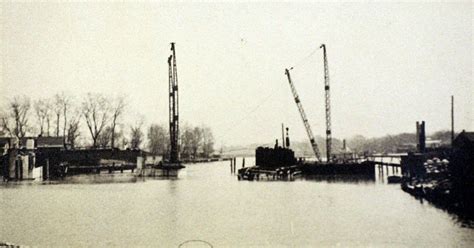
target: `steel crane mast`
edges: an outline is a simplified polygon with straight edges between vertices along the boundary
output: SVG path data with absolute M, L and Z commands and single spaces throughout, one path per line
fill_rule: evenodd
M 179 118 L 178 95 L 178 83 L 177 72 L 176 59 L 175 44 L 171 42 L 171 47 L 172 55 L 170 55 L 168 59 L 169 71 L 169 111 L 170 145 L 170 152 L 169 163 L 179 163 L 180 156 L 179 155 Z
M 326 121 L 326 151 L 327 161 L 329 162 L 331 159 L 332 147 L 331 126 L 331 119 L 330 98 L 330 91 L 329 78 L 329 74 L 327 56 L 325 44 L 323 44 L 319 47 L 323 49 L 324 66 L 325 82 L 325 99 Z
M 317 161 L 321 161 L 319 149 L 316 142 L 310 126 L 308 122 L 307 118 L 300 100 L 293 83 L 288 69 L 285 69 L 285 73 L 287 76 L 289 83 L 294 99 L 299 111 L 305 127 L 306 129 L 307 134 L 310 140 L 311 145 L 314 153 L 316 157 Z

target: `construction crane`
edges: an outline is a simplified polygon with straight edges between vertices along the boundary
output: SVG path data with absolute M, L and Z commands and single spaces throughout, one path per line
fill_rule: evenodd
M 327 56 L 325 44 L 323 44 L 319 47 L 323 49 L 324 66 L 325 82 L 325 87 L 324 85 L 325 93 L 325 99 L 326 121 L 326 154 L 328 163 L 331 159 L 332 148 L 331 127 L 331 121 L 330 100 L 330 93 L 329 78 L 329 74 Z
M 321 161 L 319 149 L 316 142 L 310 126 L 308 122 L 307 118 L 302 105 L 299 99 L 299 97 L 297 93 L 293 83 L 291 79 L 290 73 L 288 69 L 285 69 L 285 73 L 287 76 L 292 93 L 296 104 L 300 113 L 302 119 L 313 150 L 314 153 L 316 157 L 317 161 Z
M 168 57 L 169 73 L 169 115 L 170 149 L 170 153 L 169 162 L 172 164 L 179 164 L 180 157 L 179 154 L 179 119 L 178 96 L 178 81 L 177 74 L 176 59 L 175 44 L 171 42 L 171 48 L 172 54 Z

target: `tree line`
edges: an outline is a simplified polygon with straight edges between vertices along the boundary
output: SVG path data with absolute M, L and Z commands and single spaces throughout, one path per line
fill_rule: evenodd
M 346 139 L 346 151 L 343 150 L 343 140 L 336 138 L 332 138 L 332 149 L 333 153 L 349 152 L 353 152 L 358 154 L 362 154 L 366 153 L 370 154 L 377 153 L 394 153 L 408 151 L 416 151 L 417 137 L 415 133 L 399 133 L 401 134 L 388 135 L 370 138 L 362 135 L 356 135 Z M 451 141 L 451 132 L 446 130 L 440 130 L 427 135 L 427 138 L 434 140 L 440 140 L 442 146 L 449 146 Z M 293 142 L 292 148 L 301 155 L 312 155 L 311 147 L 308 142 Z M 320 136 L 316 136 L 316 141 L 322 154 L 326 154 L 326 147 L 325 138 Z
M 5 106 L 0 109 L 0 134 L 18 138 L 20 141 L 27 136 L 52 137 L 62 137 L 64 145 L 73 148 L 80 146 L 89 146 L 93 148 L 122 148 L 141 149 L 147 141 L 146 147 L 152 154 L 167 155 L 169 151 L 169 139 L 168 128 L 158 124 L 151 124 L 145 137 L 143 118 L 139 118 L 133 123 L 125 123 L 124 117 L 127 105 L 127 99 L 123 96 L 111 97 L 98 93 L 87 93 L 80 101 L 73 96 L 63 93 L 59 93 L 48 98 L 32 99 L 26 96 L 16 96 L 8 100 Z M 185 124 L 181 129 L 181 149 L 182 157 L 189 158 L 203 156 L 208 158 L 214 151 L 214 138 L 211 130 L 208 126 L 194 127 Z M 78 137 L 82 138 L 87 142 L 81 144 Z
M 211 128 L 207 126 L 195 126 L 185 125 L 181 127 L 180 136 L 180 153 L 182 158 L 187 159 L 192 159 L 200 157 L 209 158 L 214 152 L 214 137 Z M 168 128 L 158 124 L 152 124 L 148 130 L 148 150 L 153 154 L 162 155 L 166 156 L 169 152 L 169 135 Z
M 63 93 L 59 93 L 49 98 L 42 98 L 34 100 L 26 96 L 16 96 L 9 100 L 0 113 L 0 126 L 7 135 L 21 139 L 28 136 L 49 137 L 63 137 L 63 143 L 75 147 L 81 132 L 80 127 L 84 122 L 91 139 L 91 147 L 96 148 L 110 144 L 111 147 L 116 147 L 117 140 L 122 137 L 117 128 L 118 123 L 124 112 L 126 104 L 125 97 L 121 96 L 112 98 L 96 93 L 89 93 L 84 96 L 82 101 L 78 102 L 75 97 Z
M 400 133 L 402 134 L 391 135 L 387 135 L 382 137 L 374 138 L 367 138 L 361 135 L 358 135 L 348 139 L 347 144 L 354 152 L 361 153 L 365 152 L 372 153 L 376 152 L 383 153 L 392 153 L 399 152 L 404 150 L 408 150 L 415 151 L 416 145 L 419 142 L 415 133 Z M 451 132 L 446 130 L 440 130 L 426 136 L 433 140 L 439 140 L 443 146 L 449 146 L 451 142 Z

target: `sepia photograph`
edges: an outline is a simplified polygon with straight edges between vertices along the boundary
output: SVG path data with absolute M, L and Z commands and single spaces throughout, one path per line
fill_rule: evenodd
M 421 0 L 289 1 L 109 1 L 103 0 L 61 1 L 1 0 L 0 5 L 0 247 L 346 247 L 474 247 L 474 159 L 473 2 Z

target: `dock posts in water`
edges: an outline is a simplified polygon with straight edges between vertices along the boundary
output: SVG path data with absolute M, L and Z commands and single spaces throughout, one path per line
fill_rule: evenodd
M 235 174 L 236 172 L 236 157 L 232 158 L 230 160 L 230 166 L 231 174 Z
M 245 166 L 245 157 L 243 157 L 242 164 L 242 168 L 246 167 Z
M 378 168 L 379 176 L 383 178 L 384 172 L 384 166 L 381 164 L 377 166 Z M 387 168 L 387 172 L 388 174 L 388 170 Z

